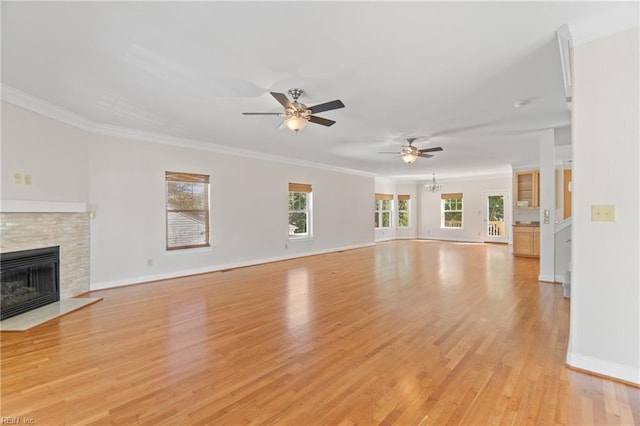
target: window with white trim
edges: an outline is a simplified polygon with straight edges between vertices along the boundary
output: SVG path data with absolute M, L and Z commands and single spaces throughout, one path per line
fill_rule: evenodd
M 209 175 L 172 172 L 165 172 L 166 205 L 166 250 L 172 250 L 185 249 L 210 246 L 209 211 Z
M 392 226 L 391 216 L 392 218 L 393 195 L 389 194 L 385 194 L 375 193 L 375 207 L 374 224 L 375 228 L 388 228 Z
M 410 226 L 410 195 L 397 195 L 398 202 L 397 213 L 398 225 L 397 223 L 398 228 L 406 228 Z
M 441 228 L 452 228 L 459 229 L 463 227 L 463 194 L 460 193 L 441 194 Z
M 289 183 L 289 238 L 312 237 L 312 188 L 310 184 Z

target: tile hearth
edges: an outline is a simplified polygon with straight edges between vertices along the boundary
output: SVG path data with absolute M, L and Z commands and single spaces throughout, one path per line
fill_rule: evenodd
M 0 331 L 25 331 L 31 328 L 81 308 L 102 300 L 102 298 L 72 298 L 59 301 L 4 320 L 0 322 Z

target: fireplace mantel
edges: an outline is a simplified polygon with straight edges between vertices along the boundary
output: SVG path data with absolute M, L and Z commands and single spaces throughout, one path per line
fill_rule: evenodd
M 3 213 L 87 213 L 87 203 L 77 202 L 38 201 L 25 200 L 0 200 L 0 212 Z

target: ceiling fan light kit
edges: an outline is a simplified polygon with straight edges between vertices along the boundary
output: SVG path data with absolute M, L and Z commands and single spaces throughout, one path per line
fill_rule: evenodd
M 287 91 L 293 99 L 293 103 L 283 93 L 270 92 L 273 97 L 284 107 L 283 113 L 243 113 L 243 115 L 279 115 L 285 118 L 284 123 L 287 128 L 296 132 L 305 128 L 308 122 L 310 122 L 328 127 L 336 123 L 334 121 L 313 115 L 313 114 L 332 110 L 336 109 L 343 108 L 344 104 L 339 99 L 310 107 L 298 102 L 299 97 L 305 92 L 301 89 L 294 88 Z
M 284 122 L 287 128 L 293 131 L 297 132 L 300 130 L 304 129 L 306 126 L 308 121 L 301 117 L 292 116 L 294 117 L 287 118 Z
M 416 148 L 412 146 L 407 146 L 409 147 L 403 147 L 401 157 L 405 163 L 412 163 L 416 161 L 419 156 L 420 153 L 417 148 Z
M 401 152 L 379 152 L 379 154 L 399 154 L 404 162 L 409 164 L 415 162 L 418 157 L 425 158 L 429 158 L 434 157 L 429 152 L 443 151 L 442 147 L 437 147 L 421 149 L 416 148 L 411 144 L 418 138 L 412 137 L 414 138 L 407 138 L 408 144 L 407 146 L 403 146 Z

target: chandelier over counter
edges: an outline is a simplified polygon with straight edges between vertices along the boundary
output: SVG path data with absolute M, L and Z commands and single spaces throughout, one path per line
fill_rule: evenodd
M 424 185 L 425 189 L 429 192 L 434 192 L 434 193 L 439 191 L 442 190 L 443 186 L 442 184 L 437 184 L 436 182 L 435 173 L 433 173 L 433 176 L 432 183 L 426 184 Z

